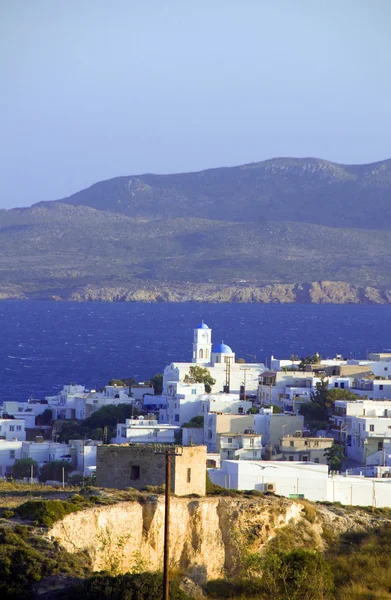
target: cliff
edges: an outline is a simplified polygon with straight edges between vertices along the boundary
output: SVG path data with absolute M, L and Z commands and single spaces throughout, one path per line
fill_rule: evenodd
M 259 551 L 281 533 L 284 547 L 289 547 L 286 536 L 290 530 L 294 546 L 324 550 L 327 532 L 330 540 L 330 531 L 336 536 L 347 531 L 364 530 L 373 526 L 379 517 L 370 516 L 359 509 L 353 512 L 338 508 L 318 507 L 307 502 L 301 502 L 275 497 L 234 498 L 228 497 L 206 497 L 198 499 L 173 498 L 171 510 L 171 566 L 198 582 L 221 577 L 238 575 L 241 571 L 245 556 Z M 94 571 L 107 570 L 113 574 L 123 573 L 129 570 L 140 572 L 162 569 L 164 517 L 164 503 L 162 497 L 150 496 L 142 501 L 125 502 L 103 507 L 95 507 L 69 515 L 54 525 L 47 533 L 48 539 L 54 539 L 70 553 L 87 553 Z
M 352 285 L 341 281 L 317 281 L 306 284 L 273 284 L 261 286 L 239 285 L 232 286 L 204 284 L 200 285 L 194 285 L 186 284 L 182 286 L 150 285 L 148 287 L 106 286 L 89 285 L 72 290 L 37 292 L 24 292 L 21 287 L 0 288 L 0 299 L 12 298 L 17 299 L 45 299 L 59 301 L 139 302 L 167 302 L 171 303 L 192 302 L 233 303 L 265 303 L 346 304 L 391 304 L 391 290 L 378 288 L 370 286 L 361 287 Z

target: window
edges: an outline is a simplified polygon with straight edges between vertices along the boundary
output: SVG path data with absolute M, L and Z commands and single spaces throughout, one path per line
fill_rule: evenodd
M 372 424 L 370 424 L 369 429 L 370 432 L 374 432 L 374 425 Z
M 15 458 L 15 450 L 10 450 L 10 458 L 13 459 Z
M 319 464 L 319 458 L 315 458 L 314 461 L 315 463 Z
M 199 358 L 202 359 L 203 359 L 203 349 L 200 349 L 199 352 Z
M 175 414 L 175 422 L 179 422 L 179 414 Z
M 20 425 L 19 425 L 16 427 L 17 431 L 21 431 L 22 430 L 22 426 Z
M 10 425 L 9 427 L 9 431 L 12 432 L 16 431 L 15 430 L 15 426 L 14 425 Z
M 293 461 L 294 460 L 294 456 L 293 455 L 289 455 L 288 459 L 289 461 Z
M 254 439 L 252 438 L 250 438 L 250 447 L 253 448 L 254 446 Z
M 238 414 L 243 414 L 244 410 L 243 407 L 239 407 L 238 410 Z
M 383 385 L 379 385 L 379 390 L 383 390 L 384 385 L 383 387 Z
M 140 479 L 140 466 L 136 465 L 132 465 L 131 468 L 131 477 L 130 475 L 131 480 L 136 480 Z
M 383 441 L 379 441 L 378 444 L 378 451 L 384 450 L 383 449 Z
M 294 442 L 292 441 L 290 441 L 290 447 L 294 447 Z
M 308 456 L 304 455 L 302 458 L 303 463 L 304 462 L 307 462 L 308 460 Z
M 338 388 L 338 383 L 335 383 L 334 386 L 336 388 Z
M 194 396 L 197 392 L 197 389 L 196 388 L 192 388 L 192 393 Z
M 306 439 L 304 442 L 305 447 L 306 446 L 308 446 L 308 442 Z
M 205 349 L 205 358 L 207 359 L 209 356 L 209 350 L 207 349 Z
M 191 483 L 191 468 L 187 468 L 187 483 Z
M 228 443 L 232 443 L 232 438 L 228 438 Z
M 343 382 L 340 383 L 340 388 L 343 389 L 345 388 L 345 383 Z
M 384 371 L 388 371 L 388 367 L 386 367 L 385 366 Z
M 319 447 L 319 441 L 314 441 L 314 447 Z

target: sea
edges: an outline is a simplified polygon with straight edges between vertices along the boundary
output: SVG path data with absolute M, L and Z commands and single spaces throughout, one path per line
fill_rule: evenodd
M 134 377 L 139 381 L 147 380 L 156 373 L 161 373 L 166 365 L 174 361 L 191 361 L 193 330 L 203 319 L 211 329 L 214 344 L 223 341 L 231 346 L 237 358 L 244 358 L 248 362 L 263 362 L 270 366 L 270 355 L 289 359 L 292 353 L 300 357 L 317 352 L 324 358 L 340 354 L 348 358 L 364 358 L 369 351 L 391 351 L 391 306 L 267 304 L 212 304 L 190 303 L 177 304 L 159 303 L 75 303 L 40 301 L 7 301 L 0 301 L 0 401 L 9 400 L 26 401 L 30 398 L 40 398 L 57 393 L 64 384 L 74 383 L 83 384 L 89 389 L 100 388 L 113 378 Z

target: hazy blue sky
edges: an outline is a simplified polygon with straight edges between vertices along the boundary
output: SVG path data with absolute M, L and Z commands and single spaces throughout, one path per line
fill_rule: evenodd
M 391 156 L 391 0 L 0 0 L 0 207 L 27 205 L 37 201 L 61 198 L 104 178 L 148 172 L 174 172 L 245 163 L 277 156 L 314 156 L 347 163 L 376 161 Z

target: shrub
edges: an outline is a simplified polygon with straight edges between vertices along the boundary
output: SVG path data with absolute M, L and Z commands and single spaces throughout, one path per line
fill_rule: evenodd
M 69 472 L 73 470 L 72 466 L 69 462 L 64 460 L 60 461 L 52 461 L 45 464 L 41 467 L 39 475 L 39 479 L 42 483 L 48 480 L 61 481 L 63 476 L 63 469 L 64 471 L 64 478 L 67 482 Z
M 17 526 L 13 531 L 8 528 L 0 528 L 0 599 L 29 600 L 36 597 L 33 589 L 44 577 L 61 574 L 70 574 L 74 577 L 83 576 L 90 574 L 89 561 L 86 556 L 71 555 L 61 548 L 41 538 L 31 535 L 30 527 L 22 526 Z
M 3 511 L 3 515 L 2 513 L 3 518 L 8 519 L 10 519 L 14 517 L 15 516 L 15 512 L 11 510 L 6 510 L 8 509 L 4 510 Z
M 132 574 L 128 573 L 124 575 L 112 576 L 101 574 L 95 575 L 70 589 L 61 595 L 62 600 L 78 600 L 82 598 L 86 600 L 152 600 L 161 598 L 163 594 L 162 577 L 160 573 L 138 573 Z M 193 600 L 181 590 L 176 582 L 170 582 L 170 600 Z
M 31 470 L 33 470 L 33 477 L 36 477 L 38 470 L 38 463 L 34 460 L 30 458 L 24 458 L 20 459 L 16 459 L 14 464 L 12 468 L 12 474 L 15 479 L 21 479 L 31 477 Z
M 67 515 L 77 511 L 82 508 L 79 504 L 66 501 L 56 500 L 38 500 L 36 501 L 28 501 L 17 508 L 17 512 L 20 517 L 24 519 L 28 519 L 38 523 L 40 525 L 48 527 L 52 526 L 57 521 L 62 519 Z

